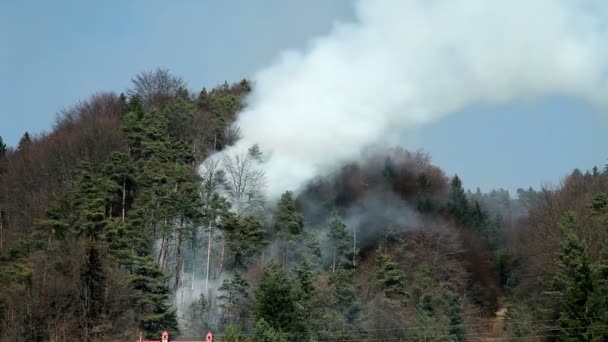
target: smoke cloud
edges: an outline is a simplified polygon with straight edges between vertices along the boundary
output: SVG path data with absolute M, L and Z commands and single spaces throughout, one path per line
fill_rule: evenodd
M 608 90 L 607 76 L 608 64 L 607 41 L 608 7 L 604 1 L 560 0 L 521 0 L 499 1 L 475 0 L 361 0 L 356 3 L 356 21 L 348 23 L 336 23 L 329 34 L 311 41 L 306 49 L 285 51 L 273 65 L 259 71 L 253 78 L 255 85 L 246 108 L 239 116 L 237 122 L 243 137 L 231 150 L 244 150 L 257 142 L 267 156 L 264 168 L 268 181 L 270 197 L 274 197 L 286 190 L 296 190 L 316 175 L 357 157 L 363 148 L 390 140 L 397 135 L 476 104 L 498 104 L 510 101 L 553 94 L 561 94 L 578 97 L 602 106 L 606 105 Z

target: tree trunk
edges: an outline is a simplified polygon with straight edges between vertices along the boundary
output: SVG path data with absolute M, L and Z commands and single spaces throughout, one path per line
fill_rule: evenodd
M 182 259 L 182 251 L 183 229 L 183 220 L 184 222 L 183 216 L 180 220 L 176 249 L 176 255 L 175 276 L 175 280 L 174 289 L 177 289 L 179 285 L 181 279 Z
M 0 252 L 3 251 L 4 239 L 3 240 L 4 232 L 3 221 L 2 208 L 0 208 Z
M 356 246 L 357 232 L 355 227 L 354 231 L 353 248 L 353 266 L 356 266 Z
M 194 288 L 195 277 L 196 265 L 196 249 L 195 240 L 193 243 L 192 253 L 193 257 L 192 273 L 191 280 L 191 289 L 193 292 Z
M 163 237 L 161 249 L 161 255 L 159 256 L 161 263 L 160 261 L 160 266 L 162 271 L 165 272 L 167 271 L 169 255 L 169 246 L 171 239 L 171 233 L 168 227 L 167 220 L 165 217 L 165 225 L 163 231 Z
M 123 176 L 123 180 L 122 195 L 122 221 L 124 224 L 125 220 L 125 215 L 126 191 L 126 176 Z
M 335 273 L 336 263 L 336 249 L 334 246 L 333 250 L 332 269 L 332 273 Z
M 208 286 L 209 281 L 210 263 L 210 259 L 212 246 L 213 234 L 213 229 L 212 220 L 210 220 L 209 223 L 208 227 L 209 235 L 208 241 L 207 258 L 206 269 L 205 290 L 205 294 L 209 299 Z
M 219 268 L 218 277 L 220 277 L 223 270 L 224 258 L 225 254 L 226 236 L 224 236 L 222 240 L 221 254 L 220 259 Z

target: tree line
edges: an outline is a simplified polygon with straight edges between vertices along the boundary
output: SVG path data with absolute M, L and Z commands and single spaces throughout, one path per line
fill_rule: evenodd
M 296 194 L 287 188 L 276 203 L 264 196 L 266 180 L 261 167 L 267 157 L 257 144 L 242 152 L 219 153 L 239 139 L 239 130 L 232 125 L 252 86 L 245 80 L 192 94 L 183 80 L 162 69 L 137 74 L 127 94 L 99 94 L 60 114 L 50 134 L 24 135 L 15 148 L 0 142 L 0 333 L 2 340 L 48 341 L 136 340 L 140 335 L 156 338 L 165 329 L 174 336 L 199 337 L 209 328 L 223 340 L 288 341 L 333 341 L 401 338 L 416 341 L 465 341 L 486 338 L 592 341 L 605 339 L 607 282 L 608 169 L 576 170 L 558 187 L 519 190 L 515 199 L 503 188 L 486 193 L 467 191 L 458 175 L 449 177 L 424 153 L 389 147 L 372 150 L 328 176 L 320 176 Z

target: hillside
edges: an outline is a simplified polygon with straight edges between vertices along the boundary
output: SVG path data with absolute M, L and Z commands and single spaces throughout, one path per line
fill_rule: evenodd
M 466 191 L 475 187 L 475 181 L 448 175 L 425 152 L 383 146 L 365 150 L 359 159 L 317 176 L 302 188 L 284 190 L 278 199 L 267 194 L 268 180 L 262 167 L 271 153 L 254 144 L 242 153 L 225 150 L 241 138 L 234 123 L 254 85 L 245 80 L 192 94 L 181 79 L 161 69 L 135 76 L 132 88 L 125 94 L 98 94 L 60 114 L 51 132 L 37 135 L 26 132 L 16 148 L 0 144 L 0 341 L 133 341 L 141 335 L 157 338 L 164 329 L 181 338 L 200 337 L 209 328 L 223 340 L 288 341 L 368 341 L 398 339 L 417 341 L 466 341 L 499 338 L 506 340 L 565 338 L 591 340 L 608 334 L 608 275 L 608 168 L 573 172 L 556 188 L 520 189 L 516 197 L 501 188 L 487 193 Z

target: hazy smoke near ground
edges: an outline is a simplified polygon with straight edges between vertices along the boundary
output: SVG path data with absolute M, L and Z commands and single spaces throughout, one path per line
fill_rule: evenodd
M 269 186 L 269 196 L 274 197 L 286 190 L 295 190 L 317 174 L 357 157 L 362 148 L 390 139 L 397 134 L 430 122 L 474 104 L 491 104 L 555 93 L 579 97 L 599 105 L 606 104 L 608 65 L 607 40 L 608 7 L 603 1 L 561 0 L 522 0 L 500 1 L 472 0 L 361 0 L 356 3 L 356 21 L 351 23 L 336 23 L 330 34 L 312 41 L 306 49 L 299 51 L 285 51 L 275 63 L 254 75 L 255 86 L 246 110 L 239 114 L 237 123 L 244 137 L 231 149 L 242 150 L 257 142 L 269 158 L 264 166 Z

